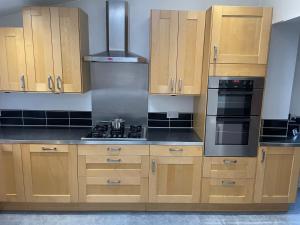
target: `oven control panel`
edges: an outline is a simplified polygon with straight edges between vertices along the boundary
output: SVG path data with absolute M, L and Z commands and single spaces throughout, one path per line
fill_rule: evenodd
M 234 88 L 239 89 L 253 89 L 253 80 L 219 80 L 219 88 L 228 89 Z

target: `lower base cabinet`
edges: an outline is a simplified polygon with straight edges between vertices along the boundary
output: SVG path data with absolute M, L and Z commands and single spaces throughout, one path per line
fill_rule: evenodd
M 299 174 L 300 168 L 300 148 L 286 147 L 260 147 L 258 155 L 257 172 L 255 190 L 255 195 L 254 199 L 256 203 L 291 203 L 295 202 L 297 193 L 298 181 Z
M 66 203 L 78 201 L 78 192 L 77 169 L 77 145 L 45 145 L 31 144 L 29 145 L 23 145 L 22 150 L 23 168 L 26 199 L 27 202 L 59 202 Z
M 7 202 L 21 202 L 25 201 L 24 184 L 23 177 L 22 164 L 21 149 L 21 145 L 15 144 L 0 144 L 0 201 Z

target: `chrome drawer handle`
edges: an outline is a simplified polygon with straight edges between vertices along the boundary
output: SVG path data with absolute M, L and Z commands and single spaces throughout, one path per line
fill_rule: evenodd
M 156 171 L 156 161 L 154 160 L 152 160 L 151 167 L 151 168 L 153 175 Z
M 51 148 L 47 147 L 42 147 L 42 150 L 45 151 L 57 151 L 57 148 L 55 147 Z
M 264 163 L 266 157 L 266 153 L 264 149 L 262 149 L 262 156 L 261 163 Z
M 108 146 L 107 151 L 114 152 L 120 152 L 122 148 L 120 147 L 109 147 Z
M 174 152 L 182 152 L 184 150 L 182 148 L 178 149 L 174 148 L 169 148 L 169 151 Z
M 237 162 L 237 160 L 223 160 L 224 164 L 236 164 Z
M 121 159 L 112 159 L 108 158 L 107 161 L 109 163 L 120 163 L 121 161 Z
M 112 185 L 117 185 L 121 184 L 121 180 L 112 180 L 108 179 L 107 182 L 107 184 Z
M 234 181 L 222 181 L 222 185 L 227 186 L 232 186 L 236 184 L 236 182 Z

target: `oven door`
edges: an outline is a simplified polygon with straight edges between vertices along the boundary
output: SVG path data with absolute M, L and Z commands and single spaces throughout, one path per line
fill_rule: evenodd
M 207 116 L 206 123 L 205 153 L 206 156 L 256 156 L 257 154 L 259 132 L 260 116 L 240 117 L 229 117 L 211 116 Z
M 240 116 L 261 115 L 261 109 L 263 94 L 263 89 L 254 89 L 249 91 L 240 89 L 236 90 L 232 89 L 208 89 L 208 96 L 207 115 L 230 116 Z

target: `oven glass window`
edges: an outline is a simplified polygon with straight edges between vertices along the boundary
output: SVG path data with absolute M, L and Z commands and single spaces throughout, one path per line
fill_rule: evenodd
M 248 145 L 249 134 L 250 124 L 250 119 L 246 119 L 242 118 L 243 119 L 235 118 L 232 119 L 228 118 L 217 118 L 216 125 L 216 133 L 215 144 L 218 145 Z
M 230 116 L 239 115 L 241 116 L 246 115 L 250 115 L 251 113 L 252 94 L 247 94 L 240 92 L 221 90 L 223 91 L 219 91 L 218 99 L 218 103 L 217 114 L 220 115 L 226 115 Z

